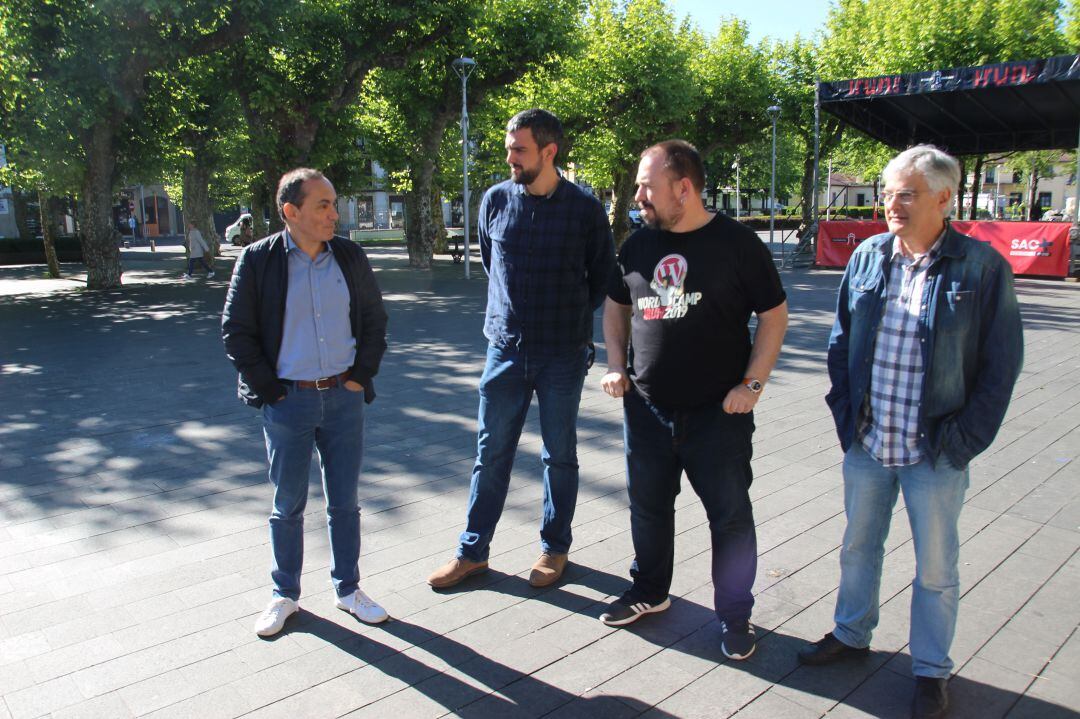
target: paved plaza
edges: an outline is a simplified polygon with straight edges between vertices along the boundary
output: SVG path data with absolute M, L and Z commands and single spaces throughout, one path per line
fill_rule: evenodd
M 251 625 L 269 597 L 268 485 L 259 415 L 236 400 L 234 371 L 223 355 L 218 324 L 235 248 L 219 259 L 217 279 L 181 283 L 182 250 L 124 250 L 125 290 L 87 293 L 70 280 L 40 281 L 41 268 L 0 268 L 0 719 L 83 717 L 587 717 L 906 717 L 913 683 L 906 645 L 914 559 L 906 517 L 898 504 L 884 569 L 881 621 L 869 659 L 838 667 L 800 668 L 795 651 L 831 629 L 843 519 L 840 452 L 826 404 L 825 350 L 839 271 L 784 271 L 792 322 L 778 368 L 756 413 L 754 501 L 760 552 L 756 584 L 758 651 L 745 663 L 725 660 L 711 603 L 709 534 L 705 514 L 688 484 L 679 497 L 673 607 L 621 630 L 597 621 L 606 604 L 626 587 L 632 553 L 623 466 L 621 405 L 600 392 L 604 352 L 586 379 L 579 426 L 581 486 L 567 577 L 553 588 L 533 589 L 525 580 L 538 551 L 541 482 L 539 426 L 533 408 L 519 449 L 507 507 L 492 546 L 491 570 L 443 593 L 430 590 L 424 578 L 451 556 L 463 520 L 475 443 L 477 386 L 486 347 L 481 332 L 486 283 L 478 264 L 470 281 L 444 256 L 431 271 L 409 271 L 402 250 L 370 250 L 390 316 L 389 343 L 367 422 L 363 507 L 362 585 L 394 618 L 381 626 L 366 626 L 334 608 L 321 489 L 314 481 L 306 521 L 306 557 L 301 614 L 271 641 L 256 638 Z M 975 461 L 961 527 L 961 607 L 951 688 L 955 717 L 1077 717 L 1080 700 L 1080 284 L 1024 279 L 1017 282 L 1025 322 L 1026 362 L 1004 425 L 991 449 Z

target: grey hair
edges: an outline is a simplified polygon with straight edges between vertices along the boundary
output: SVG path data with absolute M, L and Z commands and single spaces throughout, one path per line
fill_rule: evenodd
M 886 178 L 896 173 L 913 170 L 922 174 L 932 192 L 936 193 L 949 189 L 955 198 L 961 179 L 960 165 L 957 159 L 931 144 L 920 144 L 911 147 L 894 157 L 885 167 L 882 176 Z M 949 215 L 953 203 L 949 203 L 945 211 L 945 216 Z

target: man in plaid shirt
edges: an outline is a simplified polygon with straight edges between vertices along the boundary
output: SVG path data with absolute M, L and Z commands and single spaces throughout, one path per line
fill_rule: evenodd
M 953 666 L 949 651 L 955 631 L 959 597 L 958 520 L 969 481 L 968 463 L 990 445 L 1002 423 L 1023 359 L 1022 327 L 1009 264 L 994 248 L 954 231 L 946 219 L 961 174 L 957 160 L 931 145 L 918 145 L 896 156 L 885 169 L 884 203 L 889 232 L 864 241 L 853 254 L 841 284 L 827 362 L 832 386 L 826 400 L 831 407 L 843 451 L 844 500 L 847 523 L 840 555 L 841 575 L 832 632 L 798 655 L 803 664 L 822 664 L 866 655 L 879 614 L 879 591 L 885 543 L 898 493 L 903 492 L 915 550 L 916 574 L 912 587 L 909 648 L 916 681 L 912 717 L 943 717 L 948 707 L 947 681 Z
M 607 279 L 615 262 L 611 229 L 601 204 L 594 196 L 561 177 L 554 163 L 563 143 L 561 122 L 551 113 L 536 109 L 521 112 L 508 122 L 505 144 L 512 178 L 488 189 L 479 207 L 478 232 L 484 267 L 490 279 L 484 332 L 489 342 L 486 364 L 480 382 L 478 454 L 472 475 L 467 520 L 455 557 L 427 579 L 432 588 L 446 588 L 488 568 L 489 547 L 507 495 L 514 455 L 533 394 L 538 400 L 544 470 L 543 515 L 540 531 L 541 554 L 528 579 L 536 587 L 548 586 L 560 579 L 567 561 L 579 480 L 576 450 L 576 422 L 585 373 L 592 357 L 593 315 L 604 299 Z

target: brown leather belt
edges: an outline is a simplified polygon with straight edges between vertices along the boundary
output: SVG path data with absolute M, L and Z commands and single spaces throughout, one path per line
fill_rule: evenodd
M 294 387 L 302 389 L 314 389 L 322 391 L 344 384 L 349 378 L 350 371 L 347 370 L 338 375 L 319 379 L 313 381 L 303 380 L 285 380 Z

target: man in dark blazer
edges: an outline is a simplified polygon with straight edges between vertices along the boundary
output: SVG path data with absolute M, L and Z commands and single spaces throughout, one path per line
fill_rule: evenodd
M 254 626 L 259 636 L 274 636 L 298 609 L 303 555 L 303 523 L 312 450 L 319 451 L 331 549 L 330 572 L 336 594 L 336 606 L 371 624 L 386 620 L 388 614 L 359 588 L 360 529 L 357 493 L 362 461 L 364 406 L 375 398 L 373 379 L 386 348 L 387 317 L 372 268 L 364 252 L 354 243 L 334 235 L 337 218 L 333 185 L 317 170 L 299 168 L 284 174 L 276 191 L 277 208 L 287 229 L 246 247 L 236 262 L 223 312 L 222 333 L 227 355 L 238 371 L 239 399 L 261 410 L 274 497 L 269 523 L 273 565 L 273 598 Z

